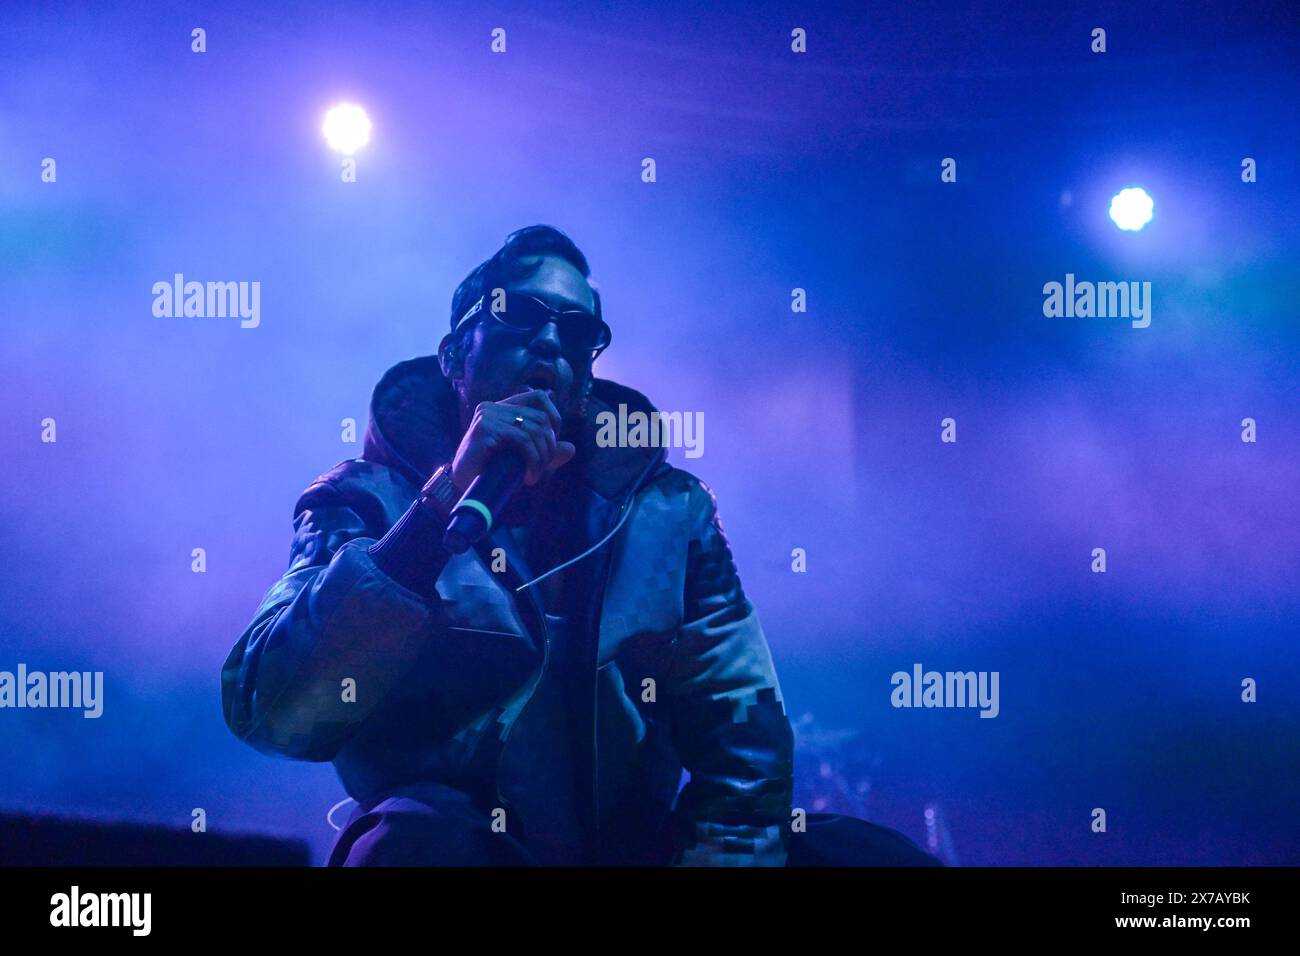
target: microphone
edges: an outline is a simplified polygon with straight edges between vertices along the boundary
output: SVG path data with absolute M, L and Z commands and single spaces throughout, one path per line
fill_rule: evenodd
M 504 449 L 489 458 L 479 476 L 472 481 L 464 495 L 452 510 L 442 543 L 445 550 L 452 555 L 461 554 L 483 537 L 493 524 L 494 516 L 502 512 L 523 483 L 526 472 L 526 461 L 523 454 L 514 449 Z

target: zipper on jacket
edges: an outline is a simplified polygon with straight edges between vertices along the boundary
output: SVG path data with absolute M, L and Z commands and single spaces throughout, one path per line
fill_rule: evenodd
M 596 858 L 592 863 L 599 863 L 603 856 L 604 848 L 601 826 L 599 790 L 599 751 L 598 738 L 600 626 L 604 600 L 612 573 L 613 561 L 612 546 L 617 535 L 607 543 L 610 547 L 601 558 L 604 562 L 599 587 L 595 589 L 589 611 L 590 630 L 594 637 L 589 664 L 591 671 L 591 733 L 590 748 L 592 756 L 591 767 L 591 801 L 593 816 L 592 827 Z M 656 455 L 635 482 L 619 510 L 614 523 L 615 528 L 623 517 L 624 512 L 632 507 L 637 496 L 648 483 L 649 476 L 657 470 L 667 456 Z
M 604 550 L 600 585 L 594 592 L 588 614 L 590 629 L 594 636 L 590 660 L 584 663 L 590 671 L 591 736 L 590 741 L 591 762 L 590 797 L 593 818 L 591 825 L 594 858 L 589 862 L 596 864 L 602 851 L 600 828 L 597 719 L 598 715 L 598 673 L 600 634 L 600 612 L 612 570 L 612 551 Z M 550 655 L 550 637 L 544 612 L 531 587 L 528 596 L 529 603 L 537 619 L 543 640 L 543 659 L 539 673 L 513 720 L 503 733 L 494 776 L 494 787 L 499 804 L 504 807 L 509 803 L 502 794 L 500 770 L 510 735 L 546 678 Z M 611 527 L 615 527 L 646 485 L 647 479 L 663 462 L 663 456 L 656 456 L 641 473 L 624 500 Z M 513 567 L 508 566 L 507 576 L 519 578 Z M 478 558 L 490 567 L 490 562 L 475 548 Z M 606 543 L 607 550 L 614 543 L 616 536 Z M 484 548 L 489 539 L 485 538 L 481 544 Z
M 493 785 L 499 805 L 505 808 L 508 803 L 501 792 L 501 779 L 500 768 L 510 736 L 541 684 L 546 679 L 549 660 L 551 655 L 550 638 L 545 616 L 540 604 L 531 592 L 527 596 L 541 634 L 543 655 L 537 678 L 529 689 L 514 718 L 503 732 L 501 739 L 493 775 Z M 507 565 L 507 577 L 522 580 L 512 566 Z M 490 561 L 485 560 L 476 546 L 475 552 L 481 561 L 490 568 Z M 490 542 L 490 538 L 485 537 L 480 544 L 484 547 Z

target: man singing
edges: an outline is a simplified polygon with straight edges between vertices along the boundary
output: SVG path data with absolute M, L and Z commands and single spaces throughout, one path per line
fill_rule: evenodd
M 785 865 L 792 826 L 792 735 L 765 635 L 739 581 L 711 492 L 699 479 L 668 464 L 663 447 L 617 447 L 596 440 L 600 412 L 656 411 L 643 394 L 591 374 L 593 361 L 612 339 L 584 256 L 568 237 L 547 225 L 519 230 L 461 283 L 452 300 L 451 327 L 435 355 L 401 362 L 386 373 L 374 390 L 363 456 L 338 465 L 311 484 L 297 501 L 289 569 L 269 591 L 223 667 L 224 718 L 234 734 L 265 753 L 334 764 L 347 792 L 357 803 L 330 856 L 335 865 Z M 450 511 L 493 456 L 509 453 L 526 462 L 524 485 L 473 548 L 453 556 L 442 545 Z

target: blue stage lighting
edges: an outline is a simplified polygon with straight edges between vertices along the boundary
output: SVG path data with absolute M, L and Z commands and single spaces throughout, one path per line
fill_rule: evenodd
M 1119 229 L 1127 231 L 1139 231 L 1151 220 L 1154 202 L 1142 187 L 1129 187 L 1123 189 L 1112 198 L 1109 211 L 1110 217 Z
M 344 103 L 331 108 L 325 118 L 322 130 L 330 146 L 339 152 L 350 155 L 366 145 L 369 140 L 372 125 L 370 119 L 362 108 L 353 104 Z

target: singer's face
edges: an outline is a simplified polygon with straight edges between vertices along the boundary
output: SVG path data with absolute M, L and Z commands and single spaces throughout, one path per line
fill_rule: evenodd
M 520 333 L 488 318 L 477 323 L 469 336 L 460 391 L 462 424 L 467 424 L 478 404 L 485 401 L 498 401 L 529 388 L 541 388 L 549 391 L 558 412 L 568 422 L 579 406 L 582 387 L 590 365 L 590 354 L 563 342 L 559 326 L 552 320 L 532 333 Z M 594 311 L 595 303 L 591 288 L 578 270 L 565 260 L 554 256 L 534 257 L 540 264 L 535 274 L 508 284 L 505 291 L 532 295 L 557 310 L 576 309 Z

